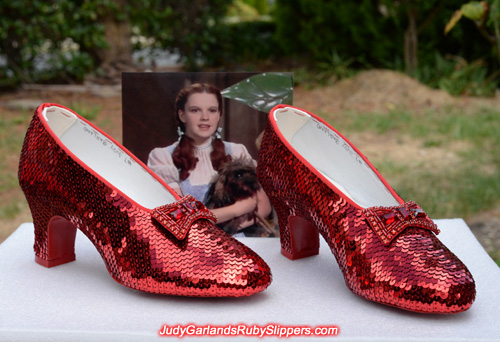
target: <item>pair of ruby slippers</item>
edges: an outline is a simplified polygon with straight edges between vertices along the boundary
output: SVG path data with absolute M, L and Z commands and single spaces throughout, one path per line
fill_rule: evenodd
M 111 276 L 118 282 L 130 288 L 153 293 L 192 296 L 248 296 L 267 289 L 271 281 L 271 273 L 267 264 L 252 250 L 217 228 L 214 215 L 190 195 L 181 198 L 148 168 L 115 140 L 69 109 L 56 104 L 42 104 L 36 111 L 27 133 L 20 158 L 19 179 L 33 215 L 35 234 L 34 248 L 37 263 L 50 267 L 73 261 L 76 229 L 80 229 L 93 243 L 101 255 Z M 475 285 L 472 276 L 460 260 L 436 238 L 437 228 L 418 205 L 401 199 L 360 152 L 343 136 L 316 116 L 298 108 L 279 105 L 271 111 L 261 148 L 257 172 L 263 187 L 269 196 L 278 214 L 283 254 L 292 260 L 318 254 L 320 233 L 330 247 L 344 275 L 347 286 L 356 294 L 366 299 L 412 311 L 440 313 L 453 313 L 468 310 L 475 297 Z

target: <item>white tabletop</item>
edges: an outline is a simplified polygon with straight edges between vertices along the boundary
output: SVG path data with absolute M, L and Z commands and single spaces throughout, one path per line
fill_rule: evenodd
M 35 263 L 33 249 L 33 223 L 22 224 L 0 247 L 0 341 L 145 341 L 166 339 L 158 334 L 164 325 L 188 324 L 220 326 L 240 325 L 264 327 L 270 325 L 315 327 L 321 325 L 338 326 L 340 334 L 330 338 L 306 336 L 291 337 L 289 341 L 363 341 L 500 341 L 500 269 L 487 254 L 462 219 L 435 220 L 441 230 L 440 238 L 468 267 L 475 279 L 477 288 L 477 300 L 467 312 L 451 315 L 436 315 L 413 313 L 367 301 L 351 293 L 347 288 L 333 256 L 323 240 L 319 256 L 291 261 L 280 254 L 279 238 L 239 238 L 257 252 L 271 267 L 274 281 L 267 290 L 254 296 L 242 298 L 189 298 L 148 294 L 129 289 L 115 282 L 109 275 L 99 254 L 83 234 L 78 233 L 76 244 L 76 261 L 48 269 Z M 262 339 L 240 335 L 239 340 L 250 341 L 267 341 L 278 340 L 277 336 Z M 183 337 L 189 341 L 207 340 L 211 341 L 236 339 L 205 337 Z

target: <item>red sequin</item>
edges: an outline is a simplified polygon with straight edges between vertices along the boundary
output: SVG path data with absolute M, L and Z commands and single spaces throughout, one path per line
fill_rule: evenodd
M 436 224 L 428 217 L 418 204 L 410 201 L 395 207 L 373 207 L 364 209 L 363 213 L 371 227 L 384 244 L 387 245 L 399 234 L 405 229 L 411 227 L 417 227 L 430 230 L 439 235 L 439 231 Z
M 204 219 L 208 220 L 214 224 L 217 222 L 217 217 L 200 202 L 190 195 L 187 195 L 177 202 L 155 208 L 152 212 L 152 217 L 155 219 L 173 234 L 177 239 L 182 240 L 185 238 L 189 229 L 196 220 Z
M 190 226 L 180 227 L 167 222 L 167 229 L 152 216 L 152 210 L 142 207 L 102 180 L 59 146 L 60 142 L 44 123 L 42 111 L 45 107 L 60 106 L 53 104 L 43 104 L 36 111 L 25 138 L 19 165 L 19 180 L 30 207 L 35 227 L 35 241 L 34 248 L 37 262 L 49 267 L 74 260 L 74 235 L 76 226 L 91 240 L 101 255 L 111 276 L 119 283 L 133 289 L 155 293 L 188 296 L 247 296 L 265 290 L 272 280 L 269 267 L 256 253 L 215 226 L 211 220 L 214 215 L 202 209 L 195 208 L 198 204 L 185 199 L 171 205 L 180 211 L 173 216 Z M 127 156 L 143 166 L 145 171 L 153 173 L 131 154 Z M 156 212 L 160 218 L 165 213 L 165 208 L 158 208 Z M 79 117 L 87 125 L 100 132 L 96 127 Z M 110 142 L 119 147 L 117 142 L 108 137 Z
M 323 236 L 333 253 L 344 276 L 346 284 L 352 292 L 366 299 L 412 311 L 431 313 L 454 313 L 466 310 L 471 306 L 475 298 L 475 284 L 472 276 L 466 267 L 434 234 L 428 218 L 418 206 L 406 204 L 383 213 L 384 224 L 372 226 L 366 214 L 375 208 L 366 210 L 354 204 L 341 193 L 336 191 L 311 169 L 300 154 L 285 140 L 274 120 L 274 110 L 286 107 L 293 111 L 293 107 L 281 105 L 271 111 L 261 147 L 257 171 L 260 182 L 273 203 L 278 215 L 282 253 L 293 259 L 318 254 L 318 232 Z M 386 246 L 376 227 L 387 231 L 387 225 L 410 221 L 414 223 L 401 225 L 386 234 L 395 234 Z M 338 139 L 342 135 L 310 112 L 311 117 L 332 131 L 332 136 Z M 373 166 L 366 162 L 376 173 Z

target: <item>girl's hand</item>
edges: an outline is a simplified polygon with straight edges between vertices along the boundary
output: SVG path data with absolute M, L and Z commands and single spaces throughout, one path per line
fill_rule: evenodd
M 257 198 L 258 197 L 255 196 L 237 201 L 233 204 L 234 212 L 234 217 L 236 217 L 249 213 L 254 212 L 257 208 Z
M 257 195 L 246 199 L 240 200 L 231 205 L 224 207 L 212 209 L 210 210 L 216 215 L 218 223 L 222 223 L 243 215 L 257 211 L 259 209 L 257 205 L 258 203 L 258 197 Z M 254 220 L 244 222 L 244 226 L 248 226 L 253 224 Z

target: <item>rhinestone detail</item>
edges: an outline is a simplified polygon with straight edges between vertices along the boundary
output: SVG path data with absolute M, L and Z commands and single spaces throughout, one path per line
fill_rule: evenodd
M 217 221 L 217 217 L 199 201 L 197 201 L 192 195 L 186 195 L 177 202 L 161 206 L 152 210 L 152 217 L 157 220 L 160 224 L 172 233 L 178 240 L 182 240 L 186 237 L 190 227 L 192 226 L 195 221 L 204 219 L 208 220 L 214 225 Z
M 268 287 L 272 279 L 269 267 L 256 253 L 218 228 L 208 219 L 195 219 L 181 241 L 165 229 L 152 216 L 152 210 L 141 206 L 107 183 L 71 156 L 49 132 L 44 123 L 43 108 L 53 106 L 65 107 L 54 104 L 43 104 L 37 109 L 26 134 L 21 154 L 18 173 L 20 184 L 28 202 L 33 218 L 35 232 L 34 251 L 38 259 L 50 261 L 50 223 L 52 218 L 59 217 L 83 232 L 98 250 L 111 277 L 124 286 L 141 291 L 168 295 L 214 297 L 233 297 L 248 296 L 262 291 Z M 90 127 L 94 126 L 81 118 Z M 130 161 L 135 159 L 130 154 Z
M 397 235 L 401 233 L 405 229 L 411 227 L 417 227 L 430 230 L 436 234 L 439 234 L 439 230 L 436 225 L 427 215 L 417 203 L 410 201 L 399 206 L 389 207 L 373 207 L 364 209 L 363 212 L 371 227 L 377 235 L 380 240 L 386 245 L 389 245 Z
M 397 234 L 389 245 L 384 244 L 369 224 L 361 207 L 355 205 L 341 194 L 335 191 L 304 163 L 302 157 L 276 133 L 278 129 L 274 121 L 274 110 L 289 106 L 278 105 L 269 115 L 267 127 L 262 141 L 257 169 L 259 180 L 270 199 L 278 215 L 282 251 L 289 255 L 294 254 L 300 234 L 294 235 L 290 222 L 308 222 L 327 242 L 342 272 L 347 286 L 353 293 L 369 300 L 411 311 L 430 313 L 456 313 L 469 309 L 475 299 L 476 293 L 474 279 L 467 268 L 430 230 L 417 227 L 408 227 Z M 312 113 L 308 113 L 317 122 L 331 130 L 333 136 L 338 137 L 335 143 L 344 144 L 340 139 L 340 135 Z M 418 208 L 414 215 L 422 215 Z M 302 220 L 291 220 L 297 216 Z

